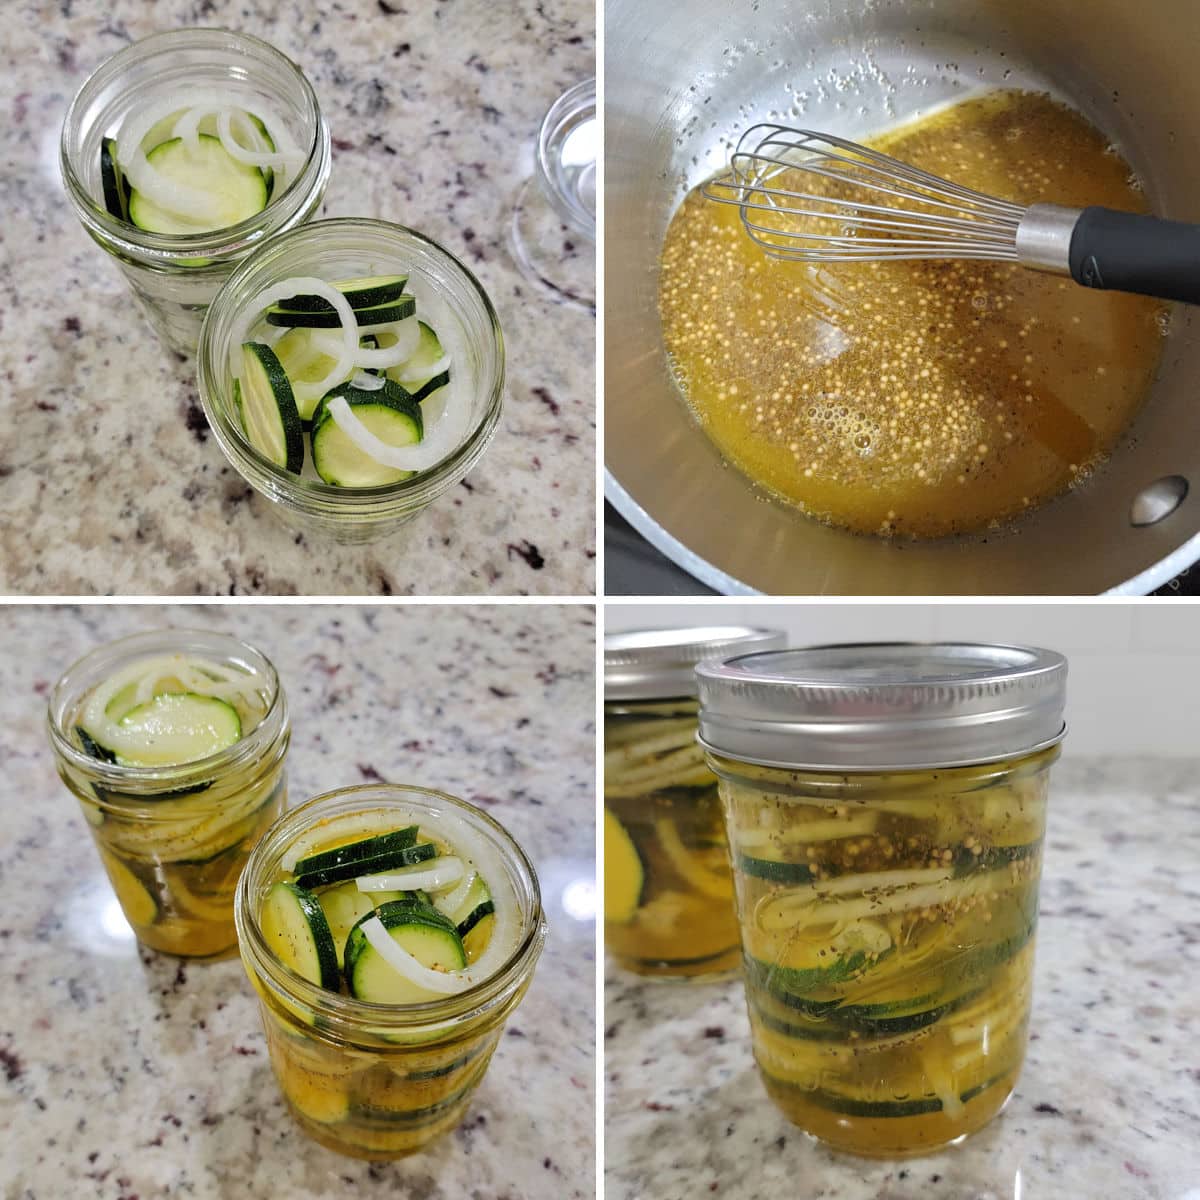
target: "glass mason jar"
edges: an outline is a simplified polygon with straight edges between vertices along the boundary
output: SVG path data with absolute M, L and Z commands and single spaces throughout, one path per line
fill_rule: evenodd
M 838 1149 L 865 1156 L 893 1158 L 927 1153 L 981 1128 L 1000 1110 L 1015 1086 L 1026 1048 L 1048 775 L 1064 733 L 1066 660 L 1052 651 L 1006 646 L 871 644 L 814 648 L 736 658 L 699 667 L 701 741 L 720 780 L 733 864 L 754 1052 L 767 1092 L 793 1123 Z
M 126 637 L 94 651 L 71 667 L 55 685 L 48 703 L 49 733 L 59 775 L 79 801 L 121 907 L 138 940 L 152 949 L 183 957 L 210 958 L 228 954 L 237 943 L 232 908 L 237 880 L 254 844 L 286 806 L 285 758 L 291 736 L 286 700 L 273 665 L 259 651 L 231 637 L 202 631 L 166 630 Z M 84 751 L 76 733 L 76 716 L 89 693 L 136 660 L 166 654 L 193 654 L 247 672 L 260 683 L 266 711 L 256 725 L 234 745 L 208 757 L 177 766 L 135 767 L 104 761 Z
M 535 872 L 521 848 L 499 824 L 473 805 L 440 792 L 404 785 L 379 784 L 346 788 L 323 794 L 288 812 L 270 829 L 251 856 L 237 889 L 236 918 L 242 961 L 258 996 L 272 1067 L 291 1113 L 304 1132 L 326 1147 L 353 1157 L 381 1160 L 412 1154 L 459 1124 L 486 1071 L 505 1022 L 524 997 L 547 932 Z M 485 842 L 504 865 L 517 904 L 519 920 L 510 957 L 492 976 L 459 994 L 409 1006 L 370 1003 L 311 984 L 285 967 L 269 948 L 258 919 L 263 899 L 273 882 L 288 877 L 282 862 L 302 844 L 306 853 L 384 828 L 433 820 L 450 830 L 456 825 Z
M 67 110 L 61 135 L 60 167 L 68 196 L 86 232 L 115 259 L 156 334 L 173 350 L 195 354 L 206 309 L 234 267 L 264 239 L 310 220 L 320 206 L 331 168 L 330 135 L 313 89 L 298 67 L 282 53 L 253 36 L 217 29 L 183 29 L 151 36 L 128 46 L 101 65 L 84 83 Z M 284 123 L 293 141 L 305 154 L 305 162 L 290 185 L 261 212 L 234 226 L 207 233 L 180 235 L 150 233 L 110 215 L 104 206 L 100 164 L 102 139 L 115 135 L 123 122 L 140 109 L 178 94 L 180 110 L 188 106 L 188 94 L 215 90 L 228 94 L 230 103 L 251 108 L 259 100 Z
M 726 655 L 737 650 L 781 648 L 787 639 L 775 631 L 735 626 L 686 629 L 644 630 L 610 634 L 605 639 L 604 797 L 605 801 L 605 933 L 607 949 L 623 967 L 642 974 L 678 978 L 712 977 L 737 968 L 740 954 L 724 828 L 716 780 L 697 741 L 696 662 L 713 654 Z
M 203 330 L 198 360 L 200 394 L 207 419 L 226 457 L 246 482 L 273 503 L 274 511 L 292 527 L 345 543 L 362 543 L 388 536 L 457 483 L 479 460 L 495 432 L 501 407 L 504 381 L 504 345 L 498 317 L 479 281 L 453 255 L 423 235 L 395 224 L 371 219 L 332 219 L 312 223 L 271 241 L 236 271 L 214 301 Z M 436 467 L 392 484 L 366 488 L 344 488 L 323 483 L 314 473 L 298 475 L 277 467 L 251 446 L 243 434 L 233 399 L 230 353 L 235 340 L 244 336 L 245 307 L 264 289 L 298 275 L 333 280 L 377 275 L 384 272 L 409 274 L 407 289 L 417 298 L 418 313 L 435 327 L 452 361 L 452 386 L 470 389 L 473 415 L 464 441 Z

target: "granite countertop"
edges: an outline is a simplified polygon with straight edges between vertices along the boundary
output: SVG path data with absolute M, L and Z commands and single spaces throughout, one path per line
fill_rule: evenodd
M 102 607 L 42 609 L 6 608 L 6 685 L 0 698 L 0 755 L 6 782 L 0 864 L 0 939 L 5 967 L 0 995 L 0 1195 L 6 1200 L 156 1200 L 161 1197 L 327 1200 L 349 1196 L 403 1196 L 413 1200 L 577 1200 L 594 1196 L 594 922 L 587 917 L 594 879 L 594 623 L 589 607 Z M 121 919 L 78 806 L 56 776 L 44 730 L 46 691 L 77 656 L 115 636 L 166 625 L 219 629 L 255 643 L 277 664 L 294 720 L 288 770 L 293 804 L 326 789 L 379 778 L 426 784 L 472 799 L 505 824 L 528 851 L 539 873 L 551 933 L 530 990 L 511 1020 L 463 1125 L 427 1150 L 397 1164 L 367 1164 L 326 1151 L 300 1133 L 287 1115 L 268 1063 L 256 999 L 238 959 L 197 966 L 139 949 Z
M 960 1146 L 927 1158 L 887 1164 L 833 1154 L 804 1135 L 771 1104 L 756 1075 L 740 981 L 694 986 L 642 982 L 610 965 L 606 991 L 605 1036 L 607 1200 L 680 1200 L 712 1195 L 732 1200 L 779 1196 L 818 1200 L 1197 1200 L 1200 1185 L 1200 896 L 1195 873 L 1200 854 L 1200 763 L 1101 759 L 1055 767 L 1044 863 L 1031 1044 L 1019 1085 L 1004 1114 Z
M 0 65 L 0 509 L 21 516 L 0 533 L 0 591 L 16 594 L 591 594 L 594 587 L 594 315 L 541 289 L 520 274 L 507 239 L 514 199 L 533 170 L 533 144 L 542 115 L 563 89 L 594 73 L 592 0 L 456 0 L 452 4 L 409 0 L 318 1 L 302 6 L 220 0 L 111 1 L 22 0 L 8 7 Z M 337 547 L 293 534 L 227 463 L 204 421 L 191 364 L 163 348 L 135 311 L 118 270 L 86 235 L 68 206 L 58 172 L 58 142 L 65 107 L 91 70 L 133 39 L 186 25 L 226 26 L 261 36 L 295 59 L 313 83 L 332 131 L 333 167 L 322 216 L 383 216 L 426 232 L 464 260 L 480 279 L 501 314 L 508 364 L 505 408 L 495 440 L 467 479 L 389 541 L 366 547 Z M 593 247 L 563 233 L 563 258 L 591 261 Z

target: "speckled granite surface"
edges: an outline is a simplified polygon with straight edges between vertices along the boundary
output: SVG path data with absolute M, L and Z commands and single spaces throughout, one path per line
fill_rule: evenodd
M 507 242 L 513 199 L 533 168 L 533 143 L 542 114 L 562 89 L 594 73 L 592 0 L 319 0 L 299 6 L 272 2 L 20 0 L 5 7 L 6 31 L 0 45 L 0 511 L 21 517 L 0 532 L 0 590 L 12 594 L 590 594 L 594 586 L 594 321 L 585 310 L 550 298 L 520 275 Z M 323 216 L 382 216 L 423 230 L 458 255 L 477 273 L 499 310 L 508 350 L 506 405 L 496 439 L 469 478 L 389 542 L 360 549 L 295 539 L 227 463 L 206 427 L 190 364 L 163 349 L 134 311 L 116 268 L 86 236 L 68 207 L 58 173 L 58 139 L 66 104 L 91 70 L 133 38 L 183 25 L 229 26 L 268 39 L 300 64 L 317 91 L 334 139 L 333 168 Z M 565 237 L 564 255 L 591 256 L 592 247 Z
M 322 1200 L 352 1196 L 401 1196 L 411 1200 L 573 1200 L 594 1195 L 594 927 L 570 913 L 594 878 L 594 633 L 591 607 L 242 607 L 6 609 L 0 753 L 5 779 L 0 870 L 0 1194 L 6 1200 L 152 1200 L 168 1197 Z M 258 644 L 278 667 L 291 705 L 294 731 L 288 766 L 293 803 L 329 788 L 377 777 L 427 783 L 473 799 L 506 824 L 529 852 L 540 874 L 551 932 L 530 991 L 511 1021 L 463 1126 L 429 1149 L 399 1164 L 374 1166 L 335 1155 L 300 1135 L 286 1114 L 267 1061 L 256 1001 L 238 960 L 196 967 L 137 949 L 119 915 L 77 805 L 56 777 L 43 728 L 46 690 L 77 655 L 114 636 L 169 624 L 221 629 Z
M 1054 777 L 1044 867 L 1031 1044 L 1019 1085 L 1006 1111 L 987 1128 L 951 1151 L 902 1163 L 877 1163 L 834 1155 L 792 1127 L 767 1098 L 755 1072 L 740 982 L 695 987 L 642 983 L 609 965 L 605 1018 L 607 1200 L 681 1200 L 710 1195 L 736 1200 L 776 1196 L 812 1200 L 1191 1200 L 1200 1195 L 1200 893 L 1195 874 L 1200 851 L 1200 763 L 1131 761 L 1059 764 Z

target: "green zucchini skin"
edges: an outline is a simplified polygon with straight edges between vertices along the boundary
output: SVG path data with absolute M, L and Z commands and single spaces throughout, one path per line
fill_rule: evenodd
M 343 294 L 353 310 L 370 309 L 396 303 L 405 291 L 409 277 L 405 275 L 393 275 L 351 280 L 334 281 L 331 285 Z M 274 307 L 281 312 L 292 313 L 312 313 L 335 314 L 333 306 L 321 296 L 299 295 L 278 302 Z
M 101 177 L 103 197 L 106 209 L 111 216 L 125 223 L 130 223 L 129 208 L 129 188 L 117 160 L 116 138 L 103 138 L 101 146 Z
M 328 922 L 317 898 L 308 890 L 292 882 L 279 882 L 272 887 L 265 898 L 260 922 L 265 936 L 272 941 L 276 955 L 291 969 L 311 982 L 332 990 L 337 990 L 341 981 L 337 954 Z
M 298 475 L 303 468 L 304 456 L 303 430 L 291 383 L 274 350 L 263 343 L 248 342 L 243 344 L 243 375 L 240 381 L 236 402 L 245 435 L 250 444 L 276 466 Z M 272 444 L 268 444 L 264 437 L 255 438 L 253 430 L 270 431 Z
M 298 886 L 308 889 L 319 887 L 364 875 L 381 873 L 401 867 L 413 866 L 437 856 L 437 848 L 431 843 L 421 843 L 401 849 L 393 850 L 369 859 L 361 859 L 296 875 L 295 881 Z
M 295 870 L 297 875 L 337 868 L 350 863 L 360 863 L 391 852 L 407 849 L 415 844 L 419 826 L 413 825 L 386 834 L 373 836 L 301 859 L 296 863 Z
M 281 327 L 340 328 L 342 322 L 338 314 L 324 301 L 326 305 L 325 311 L 294 311 L 275 304 L 266 310 L 266 320 L 268 324 Z M 397 297 L 394 301 L 373 307 L 354 310 L 360 326 L 387 324 L 397 322 L 413 315 L 416 310 L 415 297 L 406 293 Z
M 854 1117 L 867 1118 L 902 1118 L 938 1112 L 943 1109 L 942 1101 L 936 1097 L 925 1097 L 908 1100 L 882 1101 L 867 1101 L 820 1089 L 807 1094 L 811 1102 L 831 1111 Z M 961 1093 L 959 1100 L 965 1104 L 994 1085 L 998 1079 L 990 1079 Z M 770 1074 L 759 1065 L 769 1086 L 783 1092 L 794 1090 L 795 1086 Z

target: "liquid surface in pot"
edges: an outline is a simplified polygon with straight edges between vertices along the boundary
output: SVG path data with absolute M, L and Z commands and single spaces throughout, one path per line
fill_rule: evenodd
M 700 421 L 727 459 L 757 483 L 815 517 L 863 533 L 931 538 L 992 528 L 1086 479 L 1118 440 L 1149 388 L 1162 348 L 1168 308 L 1155 300 L 1081 288 L 1069 280 L 1012 265 L 962 261 L 814 264 L 773 260 L 747 237 L 736 207 L 708 202 L 694 189 L 673 217 L 661 254 L 660 299 L 665 345 L 681 389 Z M 1127 163 L 1083 117 L 1043 94 L 1004 91 L 977 96 L 874 140 L 872 146 L 956 182 L 1024 204 L 1041 201 L 1145 211 L 1145 200 Z M 774 185 L 799 188 L 785 173 Z

